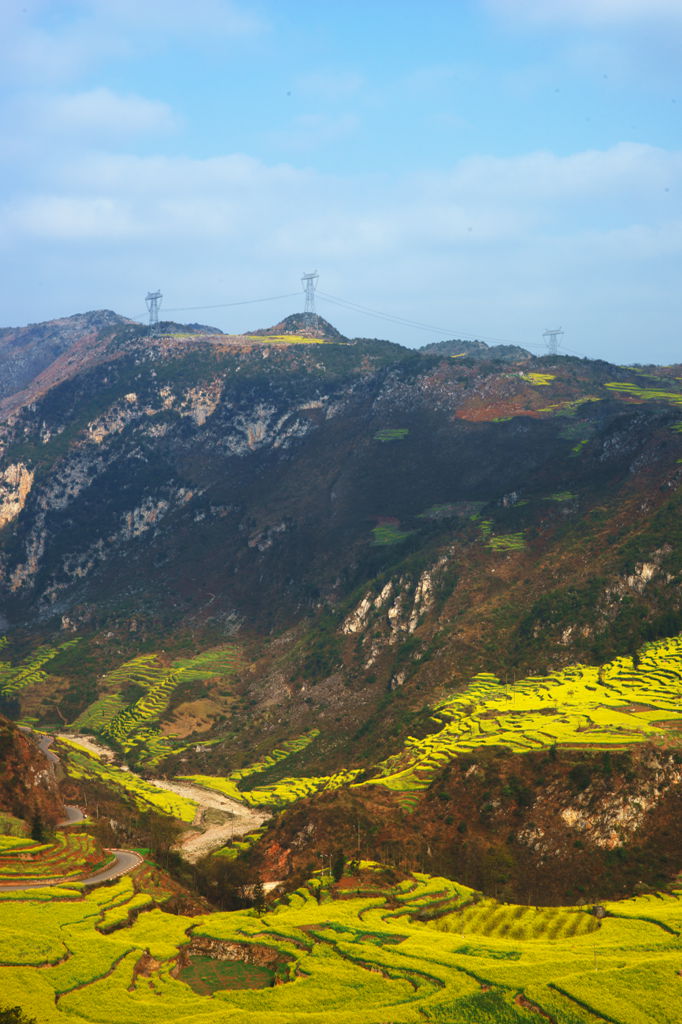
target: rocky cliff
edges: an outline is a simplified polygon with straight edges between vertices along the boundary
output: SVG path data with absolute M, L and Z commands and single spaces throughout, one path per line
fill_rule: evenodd
M 4 718 L 0 716 L 0 810 L 27 821 L 30 825 L 37 817 L 43 825 L 52 826 L 65 817 L 65 810 L 55 776 L 54 764 L 39 747 L 37 739 L 34 735 L 21 730 Z

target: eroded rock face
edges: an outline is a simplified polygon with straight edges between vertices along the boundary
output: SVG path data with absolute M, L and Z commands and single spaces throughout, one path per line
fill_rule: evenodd
M 34 479 L 34 472 L 23 463 L 19 462 L 10 464 L 4 470 L 0 470 L 0 529 L 17 518 L 24 507 Z
M 561 811 L 560 816 L 565 824 L 586 840 L 603 849 L 613 849 L 621 844 L 631 842 L 645 825 L 648 817 L 672 789 L 682 786 L 682 769 L 670 756 L 652 757 L 648 759 L 635 787 L 628 787 L 618 791 L 604 794 L 595 807 L 592 794 L 588 792 L 581 794 L 572 804 Z
M 348 636 L 355 635 L 359 637 L 366 653 L 366 667 L 370 668 L 385 649 L 395 645 L 414 634 L 423 619 L 433 607 L 437 582 L 442 571 L 448 565 L 448 558 L 444 555 L 416 578 L 402 575 L 385 583 L 378 592 L 368 591 L 342 624 L 341 631 Z M 406 673 L 396 673 L 391 683 L 391 689 L 403 685 Z
M 581 491 L 581 508 L 590 508 L 589 475 L 570 454 L 576 440 L 563 438 L 565 421 L 532 403 L 527 412 L 547 417 L 506 423 L 513 399 L 530 391 L 515 369 L 482 373 L 455 361 L 410 355 L 387 343 L 268 347 L 255 338 L 196 340 L 191 333 L 155 341 L 112 315 L 90 316 L 60 326 L 71 338 L 67 359 L 82 359 L 41 380 L 0 419 L 0 563 L 0 611 L 14 626 L 56 618 L 78 625 L 77 607 L 103 610 L 98 627 L 116 617 L 125 602 L 169 622 L 196 614 L 231 622 L 251 619 L 256 629 L 288 625 L 357 591 L 362 595 L 343 622 L 343 641 L 357 639 L 363 667 L 381 675 L 382 660 L 396 687 L 408 682 L 388 663 L 408 640 L 417 651 L 423 626 L 438 610 L 463 550 L 443 536 L 450 523 L 457 537 L 465 536 L 471 512 L 484 504 L 528 520 L 541 536 L 550 507 L 518 496 L 573 487 Z M 642 409 L 601 413 L 598 402 L 586 407 L 585 437 L 594 438 L 600 487 L 617 489 L 640 453 L 648 474 L 656 440 Z M 606 595 L 604 616 L 615 615 L 622 594 L 646 598 L 667 579 L 667 566 L 645 551 L 634 572 L 619 571 L 616 589 Z M 558 641 L 567 654 L 583 641 L 592 624 L 562 622 Z M 473 563 L 488 558 L 473 535 L 464 539 Z M 372 523 L 395 523 L 394 538 L 374 539 Z M 584 383 L 570 377 L 566 398 L 574 401 Z M 35 336 L 45 342 L 54 328 L 44 324 Z M 421 550 L 425 555 L 407 563 L 405 554 Z M 397 438 L 381 444 L 385 430 Z

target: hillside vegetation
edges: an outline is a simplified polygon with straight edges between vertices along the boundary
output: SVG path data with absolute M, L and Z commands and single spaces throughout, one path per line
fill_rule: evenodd
M 107 311 L 0 333 L 0 364 L 23 354 L 0 394 L 0 709 L 22 728 L 0 721 L 0 993 L 43 1022 L 388 1022 L 679 1024 L 682 796 L 682 382 L 680 367 L 625 367 L 452 339 L 417 351 L 376 339 L 346 339 L 327 322 L 298 315 L 238 337 L 199 325 L 162 324 L 157 335 Z M 140 848 L 147 861 L 107 886 L 82 884 L 122 847 Z M 64 825 L 65 803 L 91 815 L 81 824 Z

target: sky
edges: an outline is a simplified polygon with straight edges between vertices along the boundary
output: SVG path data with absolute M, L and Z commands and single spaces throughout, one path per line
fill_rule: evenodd
M 349 337 L 386 337 L 413 347 L 452 337 L 516 343 L 542 352 L 544 330 L 562 327 L 561 352 L 620 362 L 682 362 L 682 54 L 682 0 L 348 0 L 313 4 L 280 0 L 4 0 L 0 10 L 0 250 L 3 263 L 1 326 L 17 326 L 100 308 L 145 321 L 147 291 L 162 291 L 161 319 L 205 323 L 235 333 L 266 326 L 303 309 L 302 274 L 318 271 L 316 310 Z

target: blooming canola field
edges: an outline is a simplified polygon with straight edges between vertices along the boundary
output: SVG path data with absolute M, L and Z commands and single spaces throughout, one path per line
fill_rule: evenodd
M 0 892 L 0 989 L 4 1003 L 20 1005 L 44 1024 L 84 1021 L 105 1024 L 176 1021 L 180 1024 L 294 1024 L 323 1021 L 338 1024 L 409 1024 L 426 1021 L 466 1024 L 512 1024 L 549 1019 L 561 1024 L 585 1024 L 603 1019 L 618 1024 L 679 1024 L 682 987 L 682 891 L 607 904 L 602 920 L 584 908 L 539 908 L 501 904 L 450 880 L 417 874 L 392 884 L 379 866 L 365 861 L 357 878 L 345 877 L 337 884 L 320 874 L 260 915 L 255 910 L 187 916 L 167 913 L 127 878 L 87 893 L 75 883 L 48 890 Z M 193 949 L 229 950 L 229 959 L 242 956 L 245 974 L 253 961 L 280 962 L 272 984 L 254 990 L 247 981 L 220 983 L 220 952 L 216 953 L 210 989 L 201 995 L 184 978 Z M 210 965 L 205 954 L 195 969 L 203 973 Z

